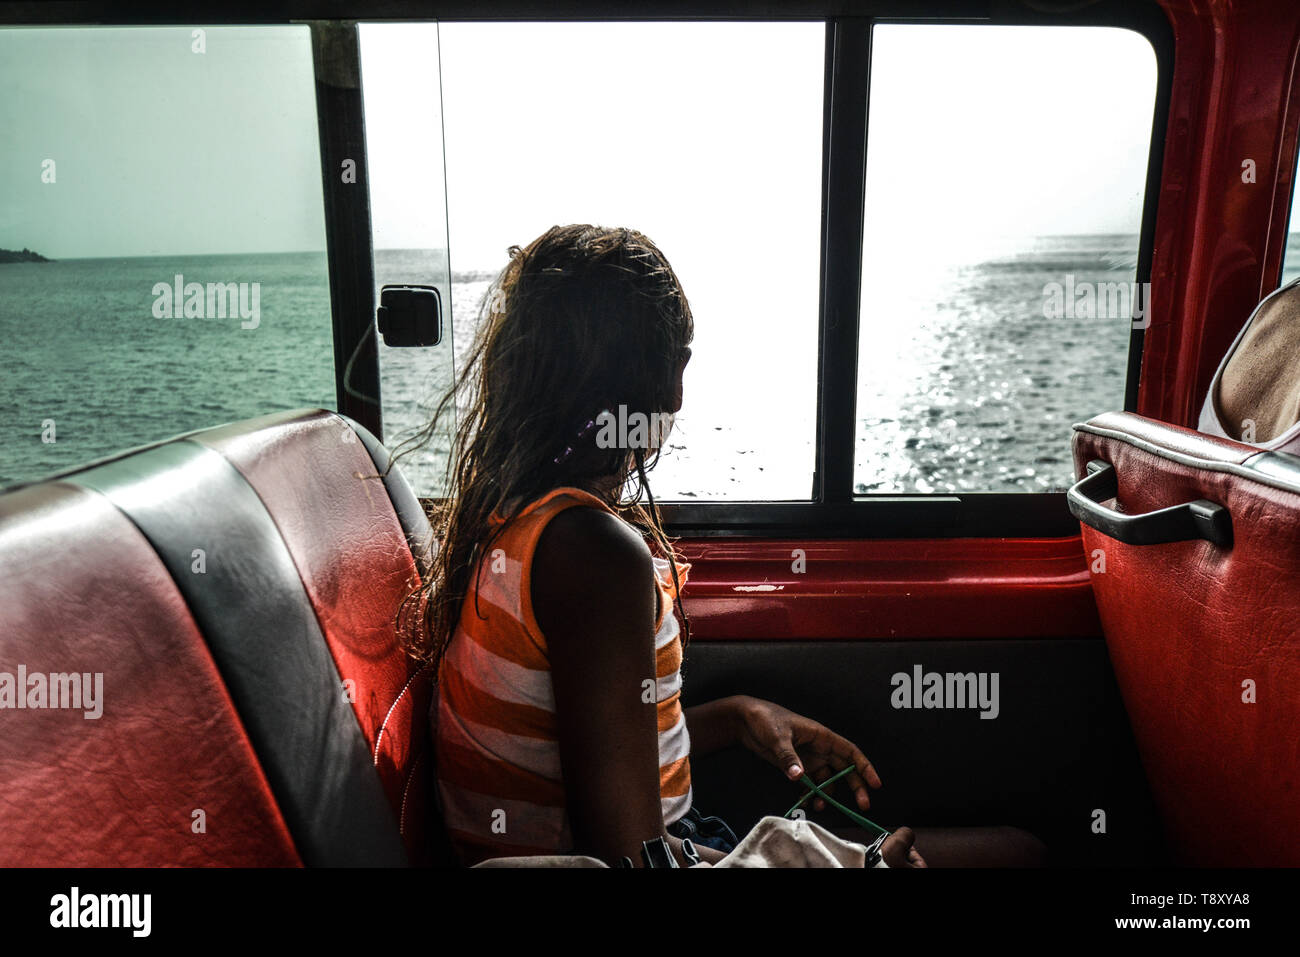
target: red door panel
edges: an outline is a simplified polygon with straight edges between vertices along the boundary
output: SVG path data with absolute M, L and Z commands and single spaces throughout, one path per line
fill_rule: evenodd
M 682 540 L 676 545 L 693 564 L 683 595 L 694 637 L 713 640 L 765 640 L 1097 637 L 1101 633 L 1089 576 L 1079 539 L 977 539 L 829 541 L 787 540 Z

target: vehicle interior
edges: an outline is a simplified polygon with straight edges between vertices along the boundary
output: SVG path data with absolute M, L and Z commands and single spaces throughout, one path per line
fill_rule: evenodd
M 399 452 L 455 369 L 496 261 L 572 207 L 572 220 L 700 209 L 698 220 L 648 230 L 679 266 L 686 287 L 716 264 L 720 292 L 697 281 L 698 379 L 688 380 L 682 461 L 650 475 L 669 535 L 690 566 L 684 703 L 751 694 L 813 717 L 859 744 L 883 777 L 870 814 L 891 827 L 1019 827 L 1042 841 L 1051 867 L 1300 866 L 1300 533 L 1300 456 L 1260 444 L 1288 427 L 1297 374 L 1290 328 L 1244 340 L 1231 359 L 1249 388 L 1218 408 L 1275 430 L 1239 440 L 1196 431 L 1216 371 L 1261 301 L 1300 272 L 1289 241 L 1300 140 L 1300 7 L 1287 2 L 847 2 L 630 4 L 612 18 L 590 3 L 391 3 L 361 13 L 330 3 L 227 10 L 205 3 L 195 29 L 159 6 L 0 4 L 0 91 L 13 101 L 22 63 L 34 71 L 31 117 L 15 106 L 11 211 L 0 245 L 29 246 L 55 262 L 0 262 L 0 329 L 15 373 L 0 440 L 0 864 L 7 866 L 456 866 L 438 815 L 428 716 L 436 680 L 403 652 L 394 623 L 403 599 L 428 571 L 437 470 Z M 740 832 L 792 805 L 802 791 L 738 748 L 691 764 L 697 802 Z M 627 131 L 644 126 L 585 105 L 584 93 L 663 61 L 678 64 L 662 95 L 703 101 L 662 156 Z M 661 196 L 650 174 L 621 206 L 588 150 L 602 135 L 637 175 L 678 161 L 694 186 Z M 190 318 L 184 272 L 198 280 L 262 280 L 260 312 Z M 547 156 L 571 171 L 508 236 L 491 230 L 493 189 L 544 195 Z M 112 181 L 138 212 L 58 245 Z M 1091 281 L 1134 290 L 1119 312 L 1084 315 L 1077 291 Z M 994 676 L 992 701 L 944 698 L 943 676 Z M 138 299 L 140 322 L 95 346 L 118 293 Z M 286 203 L 302 206 L 318 247 L 275 238 Z M 928 267 L 968 204 L 972 225 L 950 271 Z M 237 220 L 226 246 L 190 242 L 211 218 Z M 1019 247 L 991 228 L 1023 221 L 1048 240 Z M 988 84 L 945 59 L 959 49 L 1009 85 Z M 155 78 L 127 82 L 126 53 L 159 62 Z M 728 46 L 751 65 L 710 67 L 697 53 Z M 96 116 L 127 89 L 154 106 Z M 955 112 L 943 122 L 925 118 L 929 92 Z M 469 114 L 492 116 L 476 140 L 459 133 Z M 283 256 L 318 248 L 298 280 Z M 565 66 L 609 43 L 598 70 Z M 310 303 L 311 323 L 294 326 L 287 301 Z M 993 195 L 967 188 L 966 164 Z

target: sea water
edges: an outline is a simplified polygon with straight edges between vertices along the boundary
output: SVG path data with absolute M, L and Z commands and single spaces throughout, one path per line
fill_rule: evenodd
M 327 263 L 324 253 L 74 260 L 0 265 L 0 336 L 6 383 L 0 391 L 0 485 L 28 480 L 171 435 L 284 409 L 336 406 Z M 922 267 L 918 262 L 906 279 L 865 268 L 857 412 L 856 487 L 862 492 L 1044 491 L 1070 484 L 1070 424 L 1122 406 L 1131 321 L 1127 317 L 1052 319 L 1044 306 L 1046 285 L 1070 275 L 1077 282 L 1132 282 L 1137 238 L 1128 236 L 1047 237 L 1011 254 Z M 696 372 L 652 485 L 663 500 L 806 498 L 811 488 L 814 423 L 757 421 L 718 399 L 729 389 L 757 387 L 722 354 L 695 356 Z M 423 425 L 451 380 L 454 356 L 465 356 L 491 275 L 481 272 L 452 274 L 451 336 L 434 349 L 381 349 L 384 437 L 390 447 Z M 187 282 L 259 282 L 261 315 L 255 329 L 238 318 L 156 318 L 152 288 L 181 274 Z M 426 250 L 377 250 L 375 283 L 436 282 L 448 272 L 444 253 Z M 419 492 L 437 492 L 444 476 L 448 435 L 440 434 L 427 449 L 404 460 L 403 470 Z M 1300 255 L 1289 255 L 1286 281 L 1300 273 Z M 728 321 L 696 310 L 696 324 Z M 812 380 L 792 387 L 813 390 Z

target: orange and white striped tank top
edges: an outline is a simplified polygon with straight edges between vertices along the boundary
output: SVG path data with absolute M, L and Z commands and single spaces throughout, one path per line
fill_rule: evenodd
M 453 848 L 466 866 L 492 857 L 569 853 L 573 848 L 562 777 L 554 697 L 546 641 L 533 614 L 530 590 L 533 553 L 545 526 L 559 512 L 578 505 L 613 511 L 592 494 L 576 488 L 559 488 L 536 500 L 510 521 L 483 556 L 471 579 L 460 618 L 441 665 L 437 695 L 432 711 L 439 804 Z M 688 733 L 680 701 L 682 650 L 678 621 L 673 611 L 673 584 L 668 560 L 655 557 L 655 565 L 661 597 L 655 635 L 661 808 L 665 824 L 672 824 L 688 811 L 692 801 Z M 684 582 L 690 564 L 678 562 L 678 579 Z

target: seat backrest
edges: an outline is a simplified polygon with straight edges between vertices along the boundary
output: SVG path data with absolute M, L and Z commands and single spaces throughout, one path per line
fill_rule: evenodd
M 1155 800 L 1162 814 L 1170 847 L 1182 863 L 1221 866 L 1300 865 L 1300 624 L 1300 458 L 1202 434 L 1126 413 L 1109 413 L 1074 428 L 1075 475 L 1083 479 L 1090 462 L 1110 464 L 1117 487 L 1100 504 L 1131 526 L 1136 516 L 1198 500 L 1201 518 L 1187 520 L 1220 543 L 1196 537 L 1140 545 L 1131 530 L 1106 534 L 1084 521 L 1082 533 L 1105 637 Z M 1199 526 L 1215 505 L 1225 507 L 1228 515 Z M 1175 527 L 1170 521 L 1139 519 L 1148 529 Z
M 426 722 L 433 682 L 402 650 L 394 622 L 399 602 L 417 585 L 432 535 L 421 507 L 395 469 L 382 476 L 388 455 L 365 429 L 332 412 L 301 409 L 184 436 L 0 495 L 0 691 L 5 732 L 0 741 L 0 865 L 391 865 L 428 863 L 441 830 L 427 820 L 431 755 Z M 6 674 L 14 699 L 5 701 Z

